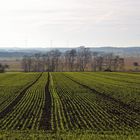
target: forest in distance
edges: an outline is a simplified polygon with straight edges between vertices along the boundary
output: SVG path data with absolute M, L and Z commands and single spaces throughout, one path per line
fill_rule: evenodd
M 113 71 L 124 71 L 124 67 L 125 63 L 124 62 L 124 58 L 121 57 L 112 53 L 96 52 L 91 51 L 89 48 L 81 47 L 77 48 L 79 49 L 73 49 L 62 52 L 61 52 L 57 49 L 49 51 L 45 53 L 37 53 L 33 55 L 29 56 L 24 56 L 22 60 L 22 67 L 25 72 L 41 72 L 50 71 L 55 72 L 60 71 L 58 72 L 69 71 Z
M 1 49 L 0 52 L 0 72 L 9 71 L 15 72 L 22 71 L 28 72 L 31 71 L 33 72 L 38 71 L 119 71 L 132 72 L 136 72 L 140 71 L 140 62 L 139 47 L 135 48 L 129 47 L 131 48 L 118 48 L 108 47 L 102 48 L 104 47 L 98 48 L 90 48 L 82 46 L 81 47 L 75 48 L 56 48 L 58 49 L 52 48 L 53 49 L 46 48 L 38 49 L 40 48 L 26 49 L 6 49 Z

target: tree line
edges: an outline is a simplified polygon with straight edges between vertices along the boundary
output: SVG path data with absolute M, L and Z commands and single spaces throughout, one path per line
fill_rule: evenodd
M 5 64 L 1 64 L 0 62 L 0 73 L 4 73 L 7 68 L 8 70 L 9 66 L 10 65 Z
M 37 53 L 31 56 L 24 56 L 22 60 L 22 67 L 25 72 L 41 72 L 50 71 L 54 72 L 73 71 L 115 71 L 123 71 L 124 69 L 124 59 L 111 53 L 106 53 L 92 52 L 89 48 L 81 47 L 77 49 L 73 49 L 62 52 L 56 49 L 57 50 L 52 50 L 45 53 Z

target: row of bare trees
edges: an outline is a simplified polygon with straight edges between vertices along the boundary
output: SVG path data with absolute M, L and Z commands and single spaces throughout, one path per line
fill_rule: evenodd
M 8 70 L 9 66 L 10 65 L 5 64 L 1 64 L 0 62 L 0 73 L 4 73 L 7 68 Z
M 38 72 L 47 71 L 122 71 L 124 67 L 124 59 L 119 57 L 120 56 L 115 56 L 112 54 L 108 54 L 93 52 L 88 48 L 82 47 L 81 47 L 77 49 L 73 49 L 63 52 L 58 51 L 60 50 L 52 50 L 44 54 L 40 53 L 38 53 L 32 56 L 24 56 L 23 60 L 22 61 L 22 65 L 25 72 L 29 72 L 34 71 Z

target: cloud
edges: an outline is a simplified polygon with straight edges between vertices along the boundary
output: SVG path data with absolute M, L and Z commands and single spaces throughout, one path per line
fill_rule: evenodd
M 128 1 L 120 0 L 26 0 L 22 1 L 16 0 L 5 0 L 0 2 L 0 20 L 1 18 L 0 27 L 0 31 L 1 29 L 0 36 L 1 40 L 24 40 L 28 35 L 29 37 L 28 39 L 33 41 L 40 40 L 44 41 L 50 39 L 62 41 L 67 40 L 74 40 L 80 43 L 80 40 L 85 40 L 85 42 L 93 42 L 93 40 L 100 44 L 108 45 L 107 42 L 113 45 L 127 45 L 131 44 L 131 37 L 135 45 L 140 45 L 140 39 L 138 35 L 140 31 L 140 0 L 126 0 Z M 125 35 L 124 41 L 121 40 Z M 101 41 L 102 43 L 98 42 Z

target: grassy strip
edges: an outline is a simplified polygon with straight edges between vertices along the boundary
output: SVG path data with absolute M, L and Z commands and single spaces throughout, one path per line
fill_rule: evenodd
M 73 140 L 71 139 L 76 140 L 138 140 L 140 139 L 140 135 L 139 132 L 134 132 L 130 134 L 131 133 L 123 132 L 102 132 L 82 131 L 78 131 L 60 132 L 48 132 L 48 133 L 41 131 L 0 131 L 0 140 Z

